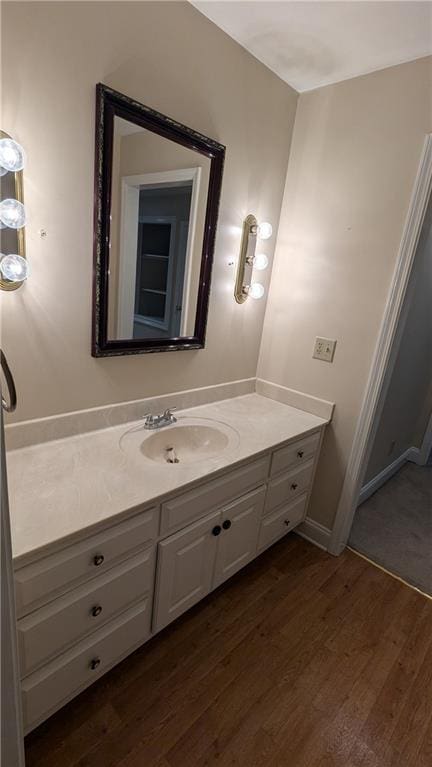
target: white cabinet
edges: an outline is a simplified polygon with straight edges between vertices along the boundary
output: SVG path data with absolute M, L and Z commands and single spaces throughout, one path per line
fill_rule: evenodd
M 152 596 L 153 590 L 155 551 L 153 546 L 141 553 L 112 568 L 102 575 L 87 582 L 83 585 L 52 601 L 18 621 L 18 637 L 21 667 L 21 672 L 24 677 L 38 666 L 65 651 L 69 646 L 95 631 L 107 622 L 147 595 Z
M 162 504 L 161 515 L 161 536 L 170 534 L 203 516 L 213 510 L 221 509 L 223 505 L 228 503 L 250 490 L 266 482 L 269 471 L 270 456 L 268 455 L 252 461 L 215 479 L 209 481 L 179 496 L 175 496 Z
M 270 474 L 272 477 L 280 472 L 290 468 L 299 467 L 310 459 L 315 457 L 319 447 L 321 437 L 321 433 L 318 432 L 299 440 L 292 442 L 285 446 L 274 451 L 272 457 Z
M 58 708 L 104 673 L 150 637 L 151 600 L 148 596 L 101 629 L 77 644 L 71 649 L 26 678 L 22 682 L 22 698 L 25 727 L 26 733 Z
M 161 505 L 136 513 L 130 518 L 89 535 L 83 534 L 82 539 L 16 569 L 15 580 L 18 609 L 18 629 L 25 730 L 29 731 L 134 649 L 170 623 L 246 565 L 260 553 L 299 524 L 305 517 L 322 435 L 317 431 L 266 452 L 184 491 L 164 498 Z
M 221 512 L 215 512 L 208 515 L 198 522 L 192 524 L 180 532 L 173 535 L 159 543 L 153 627 L 153 631 L 158 631 L 180 615 L 211 591 L 214 566 L 217 549 L 217 540 L 221 531 Z
M 265 507 L 265 513 L 273 510 L 284 504 L 291 502 L 294 498 L 303 494 L 310 487 L 314 465 L 312 460 L 299 468 L 295 468 L 271 480 L 268 485 Z
M 218 546 L 213 583 L 213 588 L 215 588 L 243 567 L 255 557 L 260 524 L 265 495 L 265 487 L 261 487 L 229 505 L 222 510 L 222 533 L 218 539 Z
M 218 511 L 211 513 L 199 522 L 193 523 L 181 531 L 160 542 L 158 548 L 157 582 L 155 597 L 153 631 L 158 631 L 164 627 L 249 562 L 255 556 L 265 493 L 265 485 Z
M 262 521 L 259 535 L 258 550 L 257 554 L 261 552 L 281 538 L 302 522 L 306 513 L 307 495 L 305 493 L 291 503 L 285 504 L 275 511 L 265 516 Z
M 29 612 L 42 603 L 50 600 L 80 583 L 104 572 L 113 564 L 150 544 L 157 536 L 159 525 L 159 512 L 153 508 L 94 535 L 88 535 L 84 540 L 64 548 L 60 551 L 45 557 L 32 564 L 15 571 L 15 586 L 18 617 Z

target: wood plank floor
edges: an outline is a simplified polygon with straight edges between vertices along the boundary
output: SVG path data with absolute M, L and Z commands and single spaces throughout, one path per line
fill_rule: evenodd
M 228 767 L 429 767 L 432 763 L 432 602 L 348 550 L 337 559 L 291 534 L 92 686 L 26 738 L 27 767 Z

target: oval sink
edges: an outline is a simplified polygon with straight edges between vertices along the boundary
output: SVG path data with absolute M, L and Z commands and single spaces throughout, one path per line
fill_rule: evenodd
M 239 436 L 235 429 L 222 422 L 202 418 L 179 418 L 176 424 L 156 431 L 147 431 L 142 428 L 123 435 L 121 442 L 122 449 L 128 448 L 138 450 L 148 459 L 158 463 L 175 465 L 188 464 L 216 457 L 228 450 L 237 447 L 239 442 Z

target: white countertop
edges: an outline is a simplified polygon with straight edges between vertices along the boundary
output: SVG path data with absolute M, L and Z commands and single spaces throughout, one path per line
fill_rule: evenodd
M 58 547 L 59 543 L 74 540 L 87 528 L 97 529 L 108 522 L 118 521 L 119 516 L 153 503 L 170 494 L 181 492 L 192 483 L 196 483 L 221 470 L 292 439 L 321 428 L 328 422 L 324 419 L 257 394 L 250 394 L 181 411 L 175 414 L 179 420 L 187 416 L 214 419 L 226 423 L 239 433 L 234 446 L 217 456 L 189 464 L 166 464 L 148 460 L 139 450 L 124 452 L 119 443 L 125 433 L 142 425 L 142 421 L 135 421 L 104 429 L 11 451 L 7 455 L 8 479 L 13 553 L 15 564 L 25 564 L 36 556 Z M 155 432 L 142 430 L 142 439 Z

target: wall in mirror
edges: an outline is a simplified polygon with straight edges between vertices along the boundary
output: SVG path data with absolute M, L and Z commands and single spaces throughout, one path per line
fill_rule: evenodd
M 97 89 L 95 239 L 95 269 L 93 355 L 100 356 L 170 350 L 200 348 L 204 346 L 212 263 L 225 149 L 222 145 L 100 84 Z

